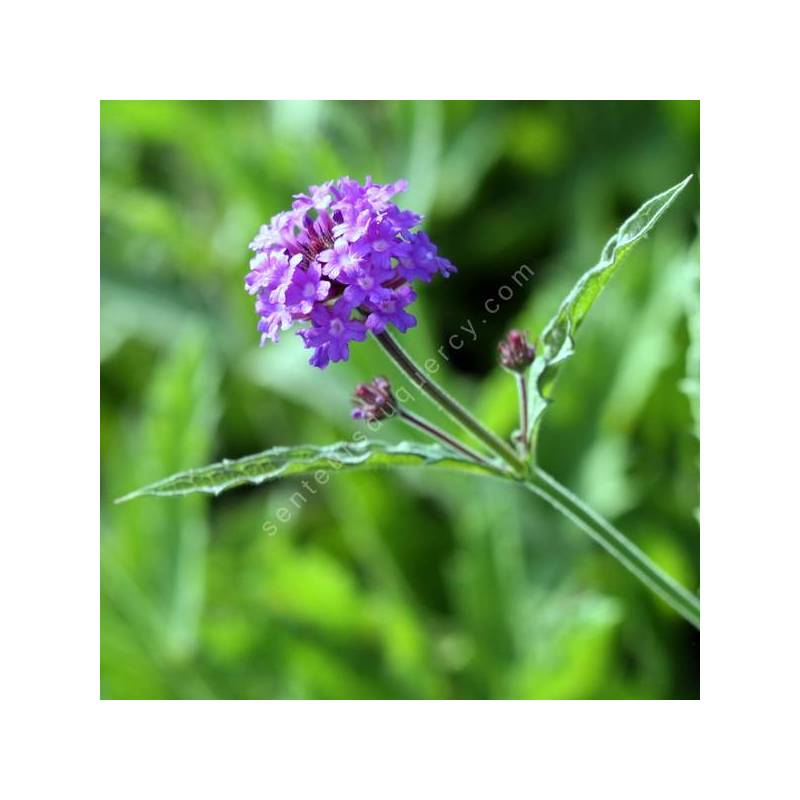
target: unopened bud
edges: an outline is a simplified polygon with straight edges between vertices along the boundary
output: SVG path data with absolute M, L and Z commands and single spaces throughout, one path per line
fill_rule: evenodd
M 517 330 L 510 330 L 498 345 L 499 359 L 502 366 L 513 372 L 522 372 L 534 361 L 536 352 L 534 346 L 529 343 L 524 332 Z
M 352 411 L 352 418 L 368 421 L 379 421 L 391 416 L 395 413 L 397 405 L 388 380 L 384 377 L 375 377 L 371 382 L 357 385 L 352 399 L 356 407 Z

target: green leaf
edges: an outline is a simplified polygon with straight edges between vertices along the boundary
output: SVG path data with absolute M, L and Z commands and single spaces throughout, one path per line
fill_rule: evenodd
M 197 469 L 187 470 L 136 490 L 118 499 L 117 503 L 147 495 L 162 496 L 176 496 L 200 492 L 217 495 L 229 489 L 245 484 L 259 484 L 283 478 L 307 475 L 322 471 L 327 474 L 346 469 L 358 469 L 415 466 L 437 467 L 500 476 L 505 476 L 505 472 L 499 467 L 491 465 L 479 465 L 442 446 L 412 442 L 393 444 L 375 441 L 341 442 L 327 446 L 312 446 L 278 447 L 235 460 L 226 460 Z
M 630 217 L 625 221 L 604 247 L 600 261 L 581 276 L 564 300 L 555 315 L 546 325 L 537 342 L 537 355 L 529 374 L 529 441 L 534 441 L 534 437 L 542 416 L 548 405 L 560 365 L 573 354 L 575 347 L 575 336 L 580 326 L 593 304 L 616 271 L 625 255 L 640 241 L 645 237 L 692 178 L 691 174 L 680 183 L 647 201 Z

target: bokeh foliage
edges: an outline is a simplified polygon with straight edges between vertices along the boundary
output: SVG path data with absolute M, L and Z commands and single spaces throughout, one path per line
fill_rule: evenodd
M 302 187 L 344 174 L 411 181 L 399 203 L 427 214 L 426 229 L 461 272 L 424 288 L 414 309 L 421 323 L 402 340 L 422 362 L 445 346 L 441 381 L 499 431 L 510 433 L 516 421 L 515 384 L 494 366 L 495 341 L 512 324 L 537 333 L 621 221 L 647 198 L 699 169 L 698 102 L 282 102 L 111 102 L 101 106 L 101 498 L 101 694 L 108 698 L 652 698 L 698 696 L 699 639 L 695 631 L 567 522 L 518 487 L 478 477 L 413 471 L 335 475 L 312 493 L 291 480 L 211 498 L 146 498 L 115 506 L 113 498 L 178 470 L 279 445 L 347 440 L 360 428 L 347 415 L 352 385 L 376 374 L 396 375 L 372 342 L 354 346 L 352 360 L 320 372 L 308 366 L 297 336 L 259 350 L 251 301 L 242 288 L 250 237 Z M 540 463 L 609 518 L 666 569 L 692 589 L 699 586 L 698 180 L 693 182 L 650 239 L 630 256 L 581 329 L 575 357 L 565 366 L 539 439 Z M 536 275 L 492 316 L 483 306 L 523 263 Z M 414 434 L 387 424 L 380 437 L 395 442 Z M 414 406 L 447 428 L 449 422 L 420 398 Z M 459 332 L 466 344 L 458 351 L 447 346 L 448 337 Z M 477 340 L 459 329 L 473 325 Z

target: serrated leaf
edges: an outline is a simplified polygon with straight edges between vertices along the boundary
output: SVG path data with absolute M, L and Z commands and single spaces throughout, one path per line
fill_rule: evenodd
M 647 201 L 631 216 L 624 222 L 603 248 L 600 261 L 581 276 L 564 300 L 554 316 L 545 327 L 537 341 L 537 356 L 529 372 L 529 441 L 535 441 L 534 437 L 542 416 L 549 403 L 553 385 L 556 379 L 560 365 L 573 354 L 575 347 L 575 335 L 591 307 L 619 266 L 624 256 L 640 241 L 645 237 L 692 178 L 691 174 L 680 183 Z
M 412 442 L 393 444 L 376 441 L 361 441 L 356 443 L 342 442 L 327 446 L 312 446 L 278 447 L 235 460 L 226 460 L 200 468 L 183 471 L 134 491 L 116 501 L 123 502 L 142 496 L 176 496 L 200 492 L 217 495 L 229 489 L 246 484 L 256 485 L 282 478 L 308 475 L 321 470 L 332 474 L 344 469 L 357 469 L 411 466 L 435 467 L 501 476 L 507 475 L 501 468 L 493 465 L 479 465 L 442 446 Z

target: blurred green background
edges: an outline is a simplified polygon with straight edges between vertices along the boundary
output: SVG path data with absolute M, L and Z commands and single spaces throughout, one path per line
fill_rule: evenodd
M 421 360 L 430 356 L 464 323 L 484 319 L 483 306 L 523 263 L 537 273 L 438 373 L 446 386 L 504 435 L 516 424 L 514 381 L 494 365 L 496 341 L 513 324 L 537 334 L 575 279 L 598 259 L 602 246 L 628 213 L 699 167 L 699 102 L 180 102 L 110 101 L 101 103 L 101 696 L 107 698 L 698 698 L 699 635 L 588 538 L 529 493 L 478 477 L 410 470 L 336 475 L 298 510 L 288 501 L 299 480 L 234 491 L 218 498 L 145 499 L 113 506 L 114 497 L 175 471 L 280 445 L 348 440 L 359 427 L 348 416 L 352 387 L 376 374 L 397 375 L 371 341 L 353 347 L 350 361 L 322 371 L 311 368 L 297 336 L 259 350 L 251 298 L 243 291 L 249 242 L 258 228 L 308 185 L 344 175 L 411 182 L 398 204 L 426 214 L 425 227 L 460 273 L 424 287 L 414 308 L 420 323 L 401 340 Z M 540 463 L 614 522 L 665 569 L 692 589 L 699 587 L 698 234 L 699 187 L 696 179 L 647 240 L 629 257 L 582 327 L 576 356 L 565 366 L 540 437 Z M 401 440 L 415 435 L 399 425 L 384 425 L 380 438 Z M 264 530 L 282 506 L 292 513 L 271 537 Z M 431 405 L 420 399 L 415 409 L 450 427 Z

